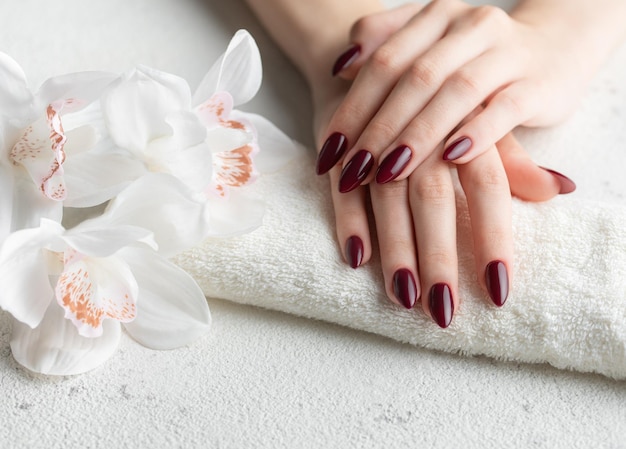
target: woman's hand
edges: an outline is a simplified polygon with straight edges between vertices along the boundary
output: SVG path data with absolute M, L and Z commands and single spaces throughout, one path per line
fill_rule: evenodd
M 447 326 L 459 304 L 456 241 L 456 221 L 455 196 L 449 164 L 432 154 L 408 179 L 385 184 L 373 183 L 343 194 L 332 188 L 338 240 L 347 263 L 355 268 L 371 259 L 372 247 L 367 212 L 370 200 L 375 221 L 387 297 L 397 304 L 411 309 L 420 298 L 424 311 L 442 327 Z M 513 255 L 511 229 L 510 195 L 507 173 L 512 180 L 510 188 L 513 193 L 525 199 L 540 201 L 546 200 L 563 191 L 563 186 L 557 177 L 535 165 L 512 135 L 508 135 L 498 144 L 499 156 L 494 147 L 470 163 L 458 167 L 459 178 L 466 192 L 472 223 L 474 250 L 479 281 L 495 305 L 502 306 L 508 295 L 509 276 Z M 314 88 L 315 128 L 318 141 L 323 137 L 323 131 L 337 107 L 344 99 L 349 86 L 343 82 Z M 379 20 L 366 22 L 366 38 L 361 41 L 373 48 L 402 24 L 403 11 L 393 10 L 376 15 Z M 331 186 L 337 186 L 342 169 L 335 167 L 330 170 Z M 504 168 L 501 159 L 509 166 Z
M 517 125 L 546 126 L 562 120 L 573 108 L 591 71 L 579 68 L 580 60 L 571 41 L 575 36 L 564 34 L 562 27 L 527 14 L 520 21 L 497 8 L 489 6 L 474 7 L 458 0 L 435 0 L 426 6 L 407 4 L 394 11 L 375 14 L 360 20 L 352 30 L 351 39 L 354 45 L 336 61 L 333 71 L 340 76 L 355 79 L 348 93 L 332 117 L 325 132 L 317 166 L 318 173 L 324 173 L 337 163 L 343 168 L 337 186 L 342 193 L 374 180 L 381 184 L 406 178 L 433 153 L 442 160 L 466 163 L 489 149 Z

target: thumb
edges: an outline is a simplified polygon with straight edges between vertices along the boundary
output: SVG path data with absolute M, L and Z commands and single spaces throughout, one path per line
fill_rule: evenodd
M 576 188 L 575 183 L 565 176 L 555 171 L 538 166 L 533 162 L 528 154 L 510 132 L 496 144 L 509 181 L 511 193 L 522 200 L 537 202 L 546 201 L 559 194 L 572 193 Z
M 404 26 L 424 6 L 417 3 L 407 3 L 399 7 L 368 15 L 355 22 L 350 31 L 350 47 L 337 58 L 332 70 L 332 74 L 347 80 L 353 80 L 363 65 L 375 50 L 379 47 L 392 35 Z

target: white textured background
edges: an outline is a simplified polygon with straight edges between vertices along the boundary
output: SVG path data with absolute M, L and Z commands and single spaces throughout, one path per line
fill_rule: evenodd
M 209 301 L 215 322 L 211 334 L 187 348 L 169 352 L 150 351 L 124 337 L 118 354 L 99 370 L 78 377 L 50 378 L 34 376 L 17 367 L 9 352 L 9 317 L 0 311 L 0 448 L 147 447 L 291 448 L 310 447 L 457 447 L 626 448 L 626 384 L 595 376 L 561 371 L 545 366 L 531 366 L 435 353 L 333 325 L 213 300 Z M 194 88 L 237 28 L 246 27 L 256 36 L 263 54 L 266 78 L 261 92 L 248 108 L 265 114 L 295 138 L 310 145 L 308 97 L 303 82 L 267 38 L 240 1 L 210 0 L 65 0 L 57 1 L 0 1 L 0 48 L 21 63 L 34 87 L 49 76 L 78 70 L 99 69 L 123 71 L 140 62 L 185 77 Z M 623 202 L 625 142 L 610 140 L 616 127 L 624 125 L 623 104 L 608 105 L 616 114 L 584 116 L 585 109 L 593 109 L 593 94 L 572 120 L 590 128 L 604 145 L 587 151 L 575 146 L 569 159 L 545 152 L 536 155 L 539 162 L 570 175 L 580 185 L 578 195 Z M 613 88 L 615 77 L 600 75 L 592 90 Z M 581 159 L 599 158 L 604 162 L 590 166 Z M 523 136 L 532 145 L 533 134 Z M 567 135 L 556 136 L 562 145 Z

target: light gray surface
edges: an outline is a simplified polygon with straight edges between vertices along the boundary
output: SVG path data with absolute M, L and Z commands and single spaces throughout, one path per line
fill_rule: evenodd
M 544 366 L 530 366 L 435 353 L 329 324 L 212 300 L 213 332 L 191 347 L 169 352 L 150 351 L 124 337 L 119 353 L 100 369 L 79 377 L 55 379 L 33 376 L 20 369 L 11 358 L 8 342 L 8 316 L 0 312 L 0 386 L 3 398 L 0 404 L 0 447 L 86 447 L 402 447 L 544 447 L 549 448 L 626 447 L 626 384 L 595 376 L 560 371 Z M 125 70 L 139 62 L 180 75 L 195 86 L 237 28 L 246 27 L 255 35 L 263 54 L 266 79 L 260 94 L 247 109 L 262 112 L 298 140 L 310 143 L 308 98 L 302 81 L 267 38 L 240 1 L 108 0 L 23 1 L 0 3 L 0 48 L 20 62 L 35 86 L 53 74 L 89 69 Z M 572 161 L 569 169 L 583 173 Z

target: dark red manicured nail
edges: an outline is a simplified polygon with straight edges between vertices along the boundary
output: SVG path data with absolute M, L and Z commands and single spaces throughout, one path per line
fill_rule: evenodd
M 554 176 L 560 184 L 560 189 L 559 194 L 566 194 L 574 192 L 576 189 L 576 184 L 569 178 L 562 174 L 558 172 L 544 167 L 540 167 L 548 172 Z
M 494 304 L 499 307 L 503 306 L 507 299 L 509 291 L 509 282 L 507 269 L 504 263 L 496 260 L 489 263 L 486 268 L 485 275 L 486 286 L 490 297 Z
M 345 254 L 346 258 L 350 266 L 354 269 L 358 268 L 361 264 L 363 259 L 364 249 L 363 243 L 361 239 L 357 236 L 352 236 L 346 240 Z
M 341 54 L 334 64 L 332 70 L 332 75 L 335 76 L 340 72 L 345 69 L 353 63 L 361 53 L 361 45 L 355 44 L 349 47 L 345 52 Z
M 442 328 L 447 328 L 451 323 L 454 311 L 454 306 L 451 291 L 448 285 L 443 283 L 439 283 L 432 286 L 429 296 L 429 308 L 434 321 Z
M 409 309 L 413 308 L 416 302 L 418 294 L 415 280 L 410 270 L 403 268 L 396 271 L 393 278 L 393 288 L 395 296 L 397 297 L 405 308 Z
M 443 159 L 446 161 L 450 161 L 455 160 L 459 158 L 468 152 L 472 145 L 472 141 L 467 137 L 461 137 L 449 145 L 445 150 L 443 154 Z
M 316 167 L 316 174 L 321 175 L 327 173 L 340 159 L 346 151 L 348 142 L 346 137 L 342 133 L 335 132 L 325 142 L 318 156 Z
M 373 155 L 368 151 L 363 149 L 356 153 L 354 157 L 346 164 L 340 176 L 339 185 L 339 191 L 342 193 L 346 193 L 351 191 L 358 187 L 361 183 L 368 175 L 374 164 Z
M 412 151 L 408 146 L 402 145 L 393 150 L 381 163 L 377 171 L 376 178 L 376 183 L 383 184 L 389 182 L 397 178 L 411 160 L 412 155 Z

